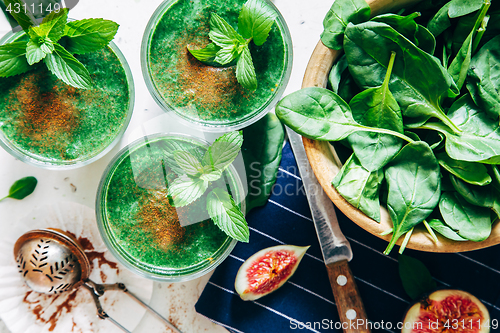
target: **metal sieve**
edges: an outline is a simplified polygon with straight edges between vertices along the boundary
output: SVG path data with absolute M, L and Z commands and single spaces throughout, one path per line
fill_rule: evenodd
M 69 291 L 82 286 L 90 291 L 96 305 L 98 316 L 102 319 L 107 319 L 125 332 L 131 333 L 107 314 L 102 308 L 99 298 L 108 290 L 120 290 L 126 293 L 152 313 L 167 324 L 174 332 L 181 333 L 175 326 L 150 307 L 127 289 L 123 283 L 109 284 L 97 284 L 89 279 L 90 269 L 90 263 L 83 249 L 76 239 L 68 233 L 57 229 L 36 229 L 23 234 L 16 242 L 14 248 L 14 254 L 20 272 L 28 287 L 37 292 L 47 294 L 58 294 Z

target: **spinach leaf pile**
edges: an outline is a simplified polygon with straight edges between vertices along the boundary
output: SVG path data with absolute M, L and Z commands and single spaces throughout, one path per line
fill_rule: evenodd
M 380 221 L 380 204 L 385 205 L 393 223 L 392 238 L 385 252 L 389 253 L 400 237 L 405 236 L 401 253 L 415 226 L 422 223 L 436 240 L 435 232 L 455 241 L 482 241 L 490 236 L 492 224 L 500 215 L 500 76 L 500 3 L 487 0 L 423 0 L 413 8 L 369 18 L 370 8 L 364 0 L 336 0 L 324 20 L 325 31 L 320 35 L 325 46 L 335 49 L 343 49 L 344 55 L 334 64 L 329 77 L 329 89 L 314 87 L 302 89 L 285 97 L 276 108 L 276 114 L 282 122 L 307 138 L 334 142 L 335 146 L 349 149 L 350 156 L 332 182 L 339 193 L 354 206 L 376 221 Z

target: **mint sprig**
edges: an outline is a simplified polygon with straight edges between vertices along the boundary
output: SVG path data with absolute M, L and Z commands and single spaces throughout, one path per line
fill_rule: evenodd
M 22 0 L 5 0 L 6 4 L 13 7 L 17 4 L 21 9 L 18 14 L 14 11 L 10 12 L 30 39 L 26 42 L 14 42 L 0 46 L 0 77 L 9 77 L 27 72 L 31 66 L 36 64 L 43 60 L 49 70 L 60 79 L 67 84 L 80 89 L 91 89 L 92 85 L 90 74 L 83 64 L 72 55 L 75 54 L 82 54 L 99 50 L 107 46 L 116 34 L 119 25 L 112 21 L 101 19 L 89 19 L 68 22 L 68 8 L 63 8 L 52 12 L 43 19 L 38 26 L 32 14 Z
M 236 60 L 236 76 L 239 83 L 245 88 L 249 90 L 255 90 L 257 87 L 257 79 L 250 51 L 248 45 L 252 40 L 257 46 L 261 46 L 266 41 L 268 36 L 277 16 L 276 12 L 267 4 L 261 0 L 249 0 L 243 5 L 238 18 L 238 25 L 239 33 L 221 17 L 215 13 L 211 14 L 209 38 L 213 42 L 202 49 L 193 49 L 188 47 L 189 52 L 197 59 L 205 64 L 210 65 L 215 62 L 221 65 L 227 65 Z
M 240 152 L 243 141 L 243 136 L 241 132 L 230 132 L 221 136 L 209 147 L 201 160 L 189 152 L 179 150 L 172 152 L 173 146 L 165 146 L 167 156 L 173 156 L 176 166 L 172 168 L 172 161 L 168 165 L 177 173 L 181 170 L 182 174 L 168 185 L 168 194 L 173 200 L 174 206 L 179 207 L 186 206 L 194 202 L 204 194 L 211 183 L 220 179 L 224 172 L 233 162 Z M 226 188 L 215 187 L 207 196 L 207 210 L 211 218 L 217 226 L 229 236 L 243 242 L 248 242 L 249 233 L 247 224 L 243 213 Z

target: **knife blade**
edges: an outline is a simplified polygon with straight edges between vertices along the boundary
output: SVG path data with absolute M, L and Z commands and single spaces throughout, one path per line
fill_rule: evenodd
M 340 229 L 333 204 L 322 188 L 313 172 L 307 157 L 301 136 L 286 126 L 287 133 L 296 160 L 310 208 L 314 224 L 321 248 L 327 271 L 344 332 L 352 333 L 359 332 L 366 333 L 370 332 L 367 316 L 353 276 L 350 270 L 348 263 L 353 257 L 350 244 Z

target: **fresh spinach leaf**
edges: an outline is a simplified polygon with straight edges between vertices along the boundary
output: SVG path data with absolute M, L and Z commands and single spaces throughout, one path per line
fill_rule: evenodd
M 435 155 L 436 156 L 440 165 L 450 173 L 468 183 L 475 185 L 483 186 L 489 184 L 492 180 L 487 170 L 486 166 L 480 163 L 463 161 L 456 160 L 451 158 L 445 153 L 440 153 Z
M 491 232 L 490 210 L 487 208 L 476 206 L 469 203 L 462 198 L 456 193 L 450 192 L 446 192 L 441 195 L 439 203 L 439 208 L 444 221 L 451 229 L 456 230 L 460 236 L 469 240 L 478 242 L 487 239 Z
M 210 216 L 216 225 L 229 236 L 242 242 L 249 242 L 249 229 L 244 216 L 240 209 L 236 204 L 231 196 L 224 190 L 220 188 L 216 188 L 208 194 L 207 201 L 207 209 Z
M 433 54 L 435 50 L 436 44 L 435 38 L 429 30 L 415 22 L 415 18 L 419 17 L 420 13 L 413 13 L 409 15 L 404 16 L 393 14 L 387 14 L 379 15 L 373 18 L 372 21 L 388 24 L 401 34 L 410 40 L 418 47 L 428 53 Z
M 455 101 L 448 113 L 449 118 L 460 128 L 461 132 L 460 134 L 451 133 L 447 127 L 439 123 L 427 123 L 419 128 L 435 130 L 445 135 L 446 139 L 445 146 L 448 156 L 456 160 L 475 162 L 480 162 L 490 164 L 500 164 L 500 126 L 498 122 L 492 122 L 490 118 L 481 110 L 475 105 L 470 96 L 468 94 Z
M 375 221 L 380 222 L 380 211 L 379 192 L 380 186 L 384 178 L 383 170 L 369 171 L 363 167 L 355 155 L 353 154 L 347 161 L 333 180 L 332 183 L 336 189 L 351 205 L 360 210 Z
M 384 253 L 389 254 L 399 238 L 428 217 L 439 202 L 440 192 L 440 174 L 439 165 L 430 147 L 424 142 L 420 141 L 407 144 L 401 150 L 385 168 L 385 178 L 389 188 L 387 206 L 393 225 L 393 233 L 392 238 L 387 248 Z
M 401 138 L 408 141 L 413 141 L 400 133 L 389 130 L 364 126 L 357 123 L 353 118 L 350 108 L 338 95 L 327 89 L 318 87 L 308 87 L 295 92 L 283 98 L 276 106 L 276 114 L 281 121 L 296 132 L 308 138 L 326 141 L 338 141 L 357 131 L 369 131 L 390 134 Z
M 449 9 L 451 5 L 451 2 L 449 2 L 440 8 L 438 12 L 434 15 L 427 25 L 428 30 L 436 37 L 438 36 L 451 26 L 451 22 L 448 13 Z
M 352 98 L 349 104 L 354 120 L 363 125 L 373 127 L 388 129 L 399 133 L 403 133 L 403 124 L 401 112 L 398 104 L 389 90 L 389 83 L 395 58 L 395 53 L 393 53 L 390 58 L 386 75 L 382 86 L 367 89 Z M 401 139 L 391 135 L 379 133 L 361 132 L 350 134 L 347 138 L 356 156 L 363 167 L 372 172 L 380 169 L 388 163 L 398 152 L 402 148 L 402 143 Z
M 464 238 L 459 235 L 455 231 L 445 224 L 440 220 L 436 219 L 431 219 L 433 220 L 428 221 L 428 223 L 433 230 L 434 230 L 443 236 L 449 239 L 456 241 L 466 241 L 468 240 Z
M 453 60 L 448 70 L 448 71 L 453 78 L 458 88 L 461 89 L 465 81 L 471 60 L 473 49 L 473 44 L 477 31 L 483 22 L 485 18 L 486 13 L 489 9 L 490 3 L 486 2 L 482 7 L 473 27 L 456 56 Z
M 461 132 L 450 120 L 441 108 L 440 103 L 443 98 L 449 95 L 457 95 L 459 91 L 452 78 L 437 58 L 420 49 L 390 26 L 384 23 L 369 21 L 357 25 L 349 24 L 345 31 L 344 48 L 349 65 L 349 70 L 360 87 L 364 89 L 380 86 L 384 79 L 391 52 L 396 52 L 396 58 L 393 71 L 393 75 L 389 87 L 401 108 L 403 116 L 410 117 L 426 118 L 435 117 L 439 119 L 456 133 Z
M 268 113 L 267 115 L 255 123 L 243 129 L 243 136 L 244 140 L 241 150 L 245 166 L 247 178 L 248 190 L 246 201 L 247 212 L 256 207 L 262 206 L 267 202 L 277 178 L 278 169 L 282 156 L 282 149 L 285 135 L 284 134 L 283 126 L 273 113 Z
M 329 81 L 332 91 L 339 95 L 343 100 L 349 103 L 352 98 L 357 94 L 361 92 L 360 88 L 356 84 L 353 78 L 348 69 L 348 65 L 347 60 L 344 53 L 340 58 L 334 65 L 331 70 L 329 76 Z
M 450 18 L 455 18 L 467 15 L 476 11 L 480 9 L 484 4 L 489 2 L 484 0 L 450 0 L 450 5 L 448 10 L 448 14 Z
M 484 45 L 471 60 L 470 68 L 468 72 L 467 83 L 467 87 L 475 103 L 493 119 L 498 121 L 500 114 L 500 63 L 500 36 L 497 36 Z
M 485 186 L 477 186 L 468 184 L 456 177 L 450 175 L 450 181 L 455 190 L 468 202 L 473 205 L 492 209 L 500 218 L 500 194 L 499 190 L 495 188 L 492 184 Z
M 425 294 L 430 292 L 437 288 L 437 286 L 430 273 L 423 263 L 417 259 L 404 255 L 399 255 L 398 259 L 399 267 L 399 274 L 405 291 L 413 300 L 417 300 Z
M 335 0 L 323 21 L 324 30 L 321 35 L 321 40 L 324 45 L 332 49 L 339 50 L 343 48 L 343 40 L 345 28 L 349 22 L 358 23 L 368 20 L 371 14 L 371 9 L 365 0 Z
M 35 177 L 29 176 L 31 177 L 25 177 L 18 180 L 13 183 L 9 190 L 9 194 L 5 197 L 0 200 L 1 201 L 7 198 L 13 198 L 11 199 L 21 200 L 30 195 L 34 191 L 36 187 L 38 182 Z

